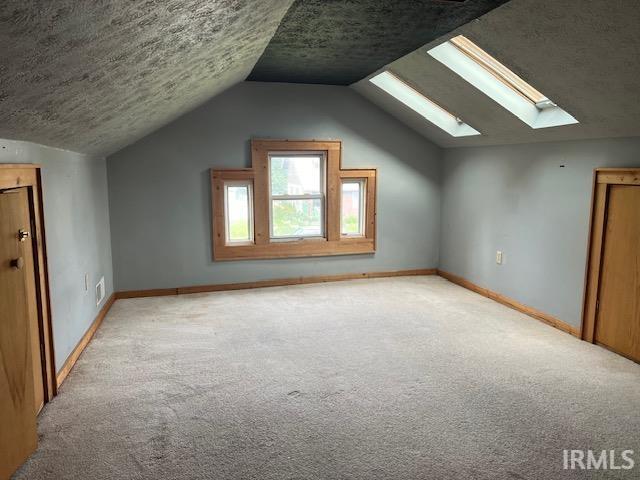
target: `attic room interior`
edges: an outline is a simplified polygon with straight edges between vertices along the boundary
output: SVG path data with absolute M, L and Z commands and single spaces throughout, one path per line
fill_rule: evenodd
M 0 479 L 566 479 L 640 479 L 640 10 L 633 0 L 411 0 L 396 2 L 353 0 L 90 0 L 45 2 L 6 0 L 0 10 Z

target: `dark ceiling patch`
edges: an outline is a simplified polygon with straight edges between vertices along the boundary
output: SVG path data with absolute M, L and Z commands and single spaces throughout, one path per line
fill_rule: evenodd
M 296 0 L 285 16 L 277 31 L 247 80 L 260 81 L 349 85 L 359 80 L 385 65 L 495 8 L 509 0 L 413 0 L 399 1 L 343 0 Z

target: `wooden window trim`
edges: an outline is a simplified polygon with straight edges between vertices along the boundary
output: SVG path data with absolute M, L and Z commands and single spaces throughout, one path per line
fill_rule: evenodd
M 275 140 L 253 139 L 251 143 L 252 168 L 243 169 L 211 169 L 212 199 L 213 259 L 217 261 L 230 260 L 326 256 L 360 254 L 373 254 L 376 248 L 376 169 L 341 169 L 341 142 L 329 140 Z M 269 167 L 268 158 L 269 152 L 299 152 L 302 151 L 324 152 L 326 156 L 326 188 L 324 237 L 289 241 L 272 241 L 270 237 L 269 178 Z M 234 180 L 253 181 L 253 224 L 254 240 L 251 244 L 237 245 L 226 244 L 224 192 L 224 182 Z M 340 215 L 341 183 L 343 178 L 366 179 L 365 235 L 360 237 L 345 237 L 341 235 Z
M 548 98 L 496 59 L 470 40 L 462 35 L 459 35 L 450 39 L 452 44 L 475 62 L 493 75 L 500 81 L 516 92 L 535 104 L 548 100 Z
M 584 288 L 584 297 L 581 332 L 582 339 L 593 344 L 595 338 L 597 311 L 597 305 L 600 281 L 601 261 L 603 252 L 608 196 L 611 185 L 640 185 L 640 168 L 598 168 L 594 170 L 590 225 L 589 229 L 590 233 L 587 254 Z
M 284 194 L 280 195 L 275 195 L 271 190 L 269 184 L 269 194 L 268 203 L 270 208 L 269 215 L 269 235 L 270 241 L 292 241 L 291 237 L 283 236 L 276 236 L 273 230 L 272 216 L 273 214 L 273 200 L 319 200 L 322 202 L 321 217 L 321 235 L 316 235 L 308 236 L 304 239 L 313 239 L 320 240 L 325 237 L 327 224 L 326 215 L 326 197 L 328 162 L 328 156 L 326 151 L 314 151 L 310 150 L 292 151 L 279 151 L 269 150 L 267 157 L 268 164 L 267 171 L 270 171 L 270 164 L 272 157 L 295 155 L 305 156 L 305 155 L 321 157 L 320 168 L 320 185 L 321 183 L 320 193 L 295 195 Z
M 386 73 L 397 80 L 399 82 L 405 85 L 408 89 L 412 90 L 415 94 L 432 106 L 439 110 L 447 116 L 452 118 L 456 120 L 456 121 L 460 121 L 459 117 L 455 115 L 443 107 L 438 103 L 431 99 L 427 97 L 422 93 L 411 83 L 403 78 L 398 74 L 390 70 L 387 70 Z
M 376 194 L 377 188 L 376 181 L 377 179 L 376 170 L 363 169 L 340 170 L 340 180 L 344 179 L 365 180 L 365 229 L 364 238 L 373 238 L 374 248 L 375 251 L 376 209 Z M 341 236 L 342 241 L 356 241 L 364 237 Z

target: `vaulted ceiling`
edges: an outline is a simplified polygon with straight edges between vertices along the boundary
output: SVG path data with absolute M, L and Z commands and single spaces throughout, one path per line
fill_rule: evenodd
M 640 136 L 640 11 L 634 1 L 480 0 L 196 0 L 6 0 L 0 3 L 0 138 L 26 140 L 85 153 L 108 155 L 153 131 L 247 77 L 252 80 L 348 85 L 440 146 L 482 145 L 614 136 Z M 533 130 L 427 54 L 428 49 L 460 33 L 466 35 L 578 119 L 580 124 Z M 453 138 L 367 81 L 373 74 L 390 68 L 432 99 L 481 132 L 481 136 Z
M 512 0 L 506 4 L 393 62 L 379 70 L 391 70 L 413 85 L 419 91 L 482 133 L 478 136 L 453 137 L 436 127 L 368 81 L 377 71 L 352 86 L 360 93 L 442 147 L 535 142 L 603 137 L 640 136 L 640 9 L 634 1 L 587 0 L 575 1 L 541 0 Z M 458 34 L 463 34 L 515 72 L 578 120 L 579 124 L 539 129 L 533 129 L 428 54 L 428 50 Z
M 85 153 L 106 154 L 113 152 L 163 125 L 230 86 L 246 78 L 269 42 L 293 0 L 3 0 L 0 4 L 0 138 L 26 140 Z
M 444 34 L 474 19 L 508 0 L 405 0 L 401 1 L 359 0 L 296 0 L 288 11 L 271 41 L 250 75 L 248 80 L 263 81 L 348 85 L 361 79 L 370 73 Z
M 33 0 L 4 0 L 0 5 L 0 137 L 30 141 L 81 152 L 105 155 L 113 152 L 151 132 L 245 78 L 253 71 L 251 78 L 288 82 L 299 81 L 350 84 L 373 70 L 507 0 L 414 0 L 401 2 L 372 0 L 297 0 L 292 10 L 287 13 L 294 0 L 59 0 L 52 2 Z M 263 53 L 271 40 L 273 44 Z

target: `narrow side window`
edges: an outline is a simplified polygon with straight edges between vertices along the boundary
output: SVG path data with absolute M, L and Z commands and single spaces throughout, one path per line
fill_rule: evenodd
M 365 194 L 366 190 L 365 179 L 346 179 L 342 181 L 341 192 L 341 234 L 344 236 L 364 236 L 365 232 L 365 218 Z
M 253 215 L 252 186 L 251 182 L 245 181 L 229 181 L 224 184 L 226 244 L 253 243 Z

